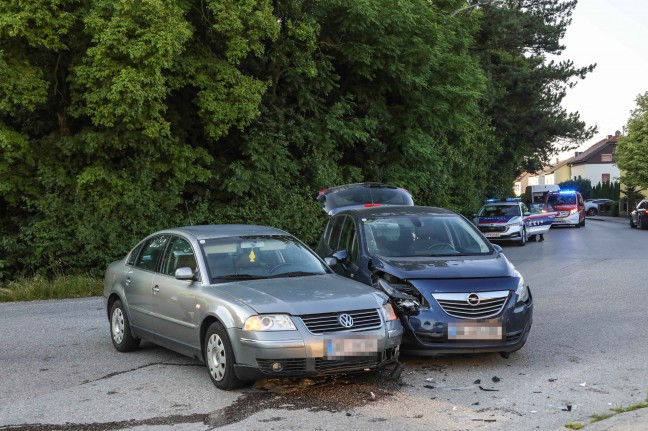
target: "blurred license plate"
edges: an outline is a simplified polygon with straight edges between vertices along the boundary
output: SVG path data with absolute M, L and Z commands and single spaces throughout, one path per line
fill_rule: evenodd
M 457 340 L 502 340 L 502 324 L 498 321 L 487 321 L 485 322 L 452 322 L 448 324 L 448 339 Z
M 327 359 L 338 359 L 342 357 L 363 356 L 370 356 L 375 354 L 378 350 L 378 341 L 376 337 L 359 337 L 357 336 L 353 338 L 331 337 L 324 340 L 324 357 Z
M 500 233 L 485 233 L 485 235 L 487 238 L 490 237 L 499 237 L 500 235 Z

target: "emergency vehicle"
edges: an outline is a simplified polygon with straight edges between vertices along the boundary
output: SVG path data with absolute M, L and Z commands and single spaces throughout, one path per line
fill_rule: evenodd
M 562 190 L 558 192 L 550 192 L 547 198 L 547 202 L 553 205 L 558 213 L 554 221 L 554 225 L 566 225 L 578 228 L 585 226 L 585 204 L 583 199 L 581 193 L 573 190 Z
M 542 235 L 548 231 L 557 214 L 551 205 L 543 202 L 530 204 L 530 208 L 518 198 L 508 198 L 504 199 L 488 199 L 486 203 L 475 216 L 474 223 L 489 240 L 496 241 L 504 240 L 517 242 L 521 246 L 525 245 L 528 240 L 535 241 L 538 235 Z

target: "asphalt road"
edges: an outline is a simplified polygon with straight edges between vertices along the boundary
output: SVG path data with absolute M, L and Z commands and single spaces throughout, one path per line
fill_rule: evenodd
M 265 382 L 233 392 L 223 392 L 213 387 L 203 366 L 188 358 L 146 343 L 138 352 L 124 354 L 116 352 L 110 342 L 108 324 L 101 298 L 74 300 L 0 304 L 0 429 L 23 430 L 194 430 L 221 429 L 270 430 L 275 429 L 506 430 L 556 430 L 571 421 L 587 422 L 591 414 L 607 413 L 610 407 L 627 406 L 644 400 L 648 386 L 648 255 L 647 251 L 648 232 L 632 230 L 625 224 L 589 220 L 585 229 L 562 228 L 549 231 L 543 243 L 529 243 L 523 247 L 503 245 L 506 255 L 513 261 L 531 287 L 535 303 L 534 326 L 526 346 L 506 360 L 496 354 L 448 356 L 433 358 L 403 358 L 407 368 L 399 379 L 389 379 L 387 372 L 329 379 Z

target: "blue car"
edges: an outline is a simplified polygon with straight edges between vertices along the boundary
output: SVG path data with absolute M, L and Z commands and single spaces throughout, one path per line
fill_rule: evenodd
M 531 293 L 522 276 L 507 259 L 499 246 L 491 244 L 472 223 L 461 215 L 446 209 L 415 206 L 380 206 L 339 211 L 330 218 L 316 251 L 339 274 L 361 282 L 387 293 L 405 330 L 402 348 L 412 353 L 426 355 L 457 353 L 499 352 L 505 357 L 525 344 L 532 325 L 533 303 Z

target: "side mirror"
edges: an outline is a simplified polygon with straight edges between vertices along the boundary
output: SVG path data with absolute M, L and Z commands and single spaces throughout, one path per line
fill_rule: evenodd
M 190 281 L 194 280 L 194 275 L 195 277 L 194 271 L 189 267 L 181 267 L 176 269 L 175 274 L 175 278 L 179 280 L 183 280 Z
M 327 265 L 332 268 L 338 265 L 338 261 L 339 260 L 334 257 L 326 257 L 324 260 Z
M 348 260 L 348 254 L 347 250 L 343 249 L 335 251 L 330 255 L 338 261 L 342 263 L 346 263 Z
M 496 252 L 501 253 L 502 251 L 503 250 L 501 246 L 497 244 L 492 244 L 491 242 L 492 247 L 494 248 Z

